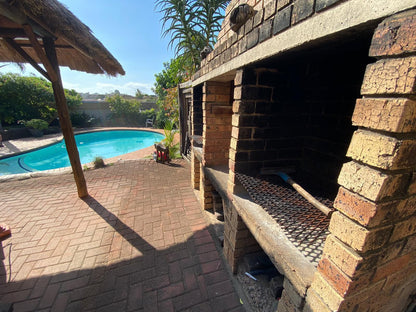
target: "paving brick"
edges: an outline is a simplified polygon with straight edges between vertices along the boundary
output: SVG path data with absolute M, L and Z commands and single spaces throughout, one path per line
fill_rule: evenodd
M 15 231 L 9 241 L 13 244 L 12 262 L 14 282 L 5 287 L 0 287 L 0 300 L 18 299 L 20 310 L 77 311 L 83 310 L 106 311 L 173 311 L 179 307 L 193 311 L 206 308 L 210 311 L 218 311 L 211 306 L 219 299 L 219 306 L 237 306 L 239 301 L 236 296 L 227 298 L 232 302 L 223 303 L 223 296 L 218 296 L 208 290 L 211 285 L 220 283 L 224 295 L 234 294 L 234 289 L 226 286 L 229 279 L 210 235 L 198 202 L 189 183 L 188 166 L 185 161 L 177 161 L 178 166 L 169 166 L 157 164 L 151 161 L 133 161 L 120 163 L 105 169 L 86 172 L 91 197 L 84 200 L 78 199 L 72 175 L 44 177 L 22 181 L 2 183 L 2 190 L 9 195 L 0 198 L 0 212 Z M 9 202 L 9 196 L 13 197 L 13 209 L 4 204 Z M 33 231 L 47 225 L 46 231 Z

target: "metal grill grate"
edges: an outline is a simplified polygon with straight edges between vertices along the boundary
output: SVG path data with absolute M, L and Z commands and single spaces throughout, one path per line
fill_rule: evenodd
M 317 266 L 322 254 L 324 241 L 329 233 L 328 229 L 330 218 L 316 208 L 305 199 L 295 190 L 276 176 L 265 176 L 260 178 L 256 178 L 238 173 L 237 172 L 236 176 L 254 201 L 264 209 L 279 225 L 283 230 L 288 238 L 313 265 Z M 324 198 L 317 197 L 315 198 L 332 209 L 333 202 Z

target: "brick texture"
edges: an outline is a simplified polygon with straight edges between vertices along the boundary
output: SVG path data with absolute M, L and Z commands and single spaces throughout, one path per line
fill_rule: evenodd
M 49 176 L 2 183 L 2 195 L 0 199 L 1 220 L 11 226 L 12 236 L 3 245 L 11 244 L 12 248 L 3 248 L 6 274 L 10 276 L 10 283 L 4 278 L 0 283 L 0 301 L 14 303 L 14 311 L 239 311 L 244 311 L 234 290 L 223 261 L 219 256 L 198 202 L 190 185 L 189 165 L 184 160 L 173 160 L 170 167 L 150 160 L 120 162 L 102 169 L 86 171 L 85 175 L 89 188 L 90 197 L 83 199 L 78 198 L 72 175 Z M 218 293 L 206 291 L 218 287 Z M 8 265 L 11 259 L 11 272 Z
M 383 59 L 367 66 L 361 90 L 361 95 L 380 95 L 401 94 L 406 95 L 415 93 L 416 73 L 416 57 L 410 55 L 410 57 L 391 59 Z
M 404 169 L 413 168 L 416 164 L 416 157 L 412 156 L 416 154 L 416 140 L 401 140 L 388 136 L 364 130 L 359 130 L 354 133 L 347 154 L 347 156 L 359 161 L 378 168 L 390 170 Z
M 329 235 L 326 240 L 323 253 L 323 257 L 330 259 L 334 263 L 346 274 L 351 277 L 355 276 L 355 275 L 360 273 L 361 270 L 367 273 L 367 269 L 374 266 L 375 262 L 374 262 L 369 265 L 365 265 L 365 259 L 361 256 L 354 250 L 343 243 L 339 240 L 333 235 Z
M 408 174 L 386 174 L 366 166 L 353 162 L 344 163 L 338 179 L 338 183 L 345 188 L 359 194 L 364 197 L 373 201 L 379 201 L 383 199 L 395 197 L 405 194 L 408 186 L 409 176 Z
M 392 229 L 392 226 L 388 226 L 375 229 L 369 230 L 359 225 L 341 213 L 335 212 L 332 216 L 329 228 L 330 232 L 342 241 L 354 249 L 361 252 L 378 249 L 387 243 L 390 237 Z
M 398 98 L 385 99 L 368 98 L 358 99 L 355 108 L 352 118 L 353 125 L 359 126 L 371 129 L 380 130 L 391 132 L 402 133 L 412 132 L 416 131 L 416 102 L 408 99 Z
M 350 218 L 369 228 L 385 224 L 392 223 L 397 220 L 410 216 L 413 212 L 410 207 L 413 205 L 413 200 L 409 199 L 402 199 L 379 203 L 375 203 L 360 196 L 341 187 L 335 200 L 334 207 Z
M 416 52 L 416 10 L 410 10 L 399 14 L 395 15 L 383 21 L 377 28 L 373 36 L 370 52 L 370 56 L 378 57 L 381 56 L 389 56 L 405 54 Z

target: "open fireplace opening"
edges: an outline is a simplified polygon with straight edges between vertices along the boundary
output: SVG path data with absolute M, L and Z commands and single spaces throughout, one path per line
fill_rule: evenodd
M 345 155 L 355 128 L 350 123 L 356 99 L 360 97 L 360 90 L 366 66 L 370 61 L 368 53 L 371 36 L 360 35 L 363 37 L 334 43 L 324 49 L 303 51 L 271 61 L 264 62 L 245 70 L 243 76 L 240 123 L 240 132 L 247 131 L 248 135 L 238 138 L 236 172 L 256 175 L 264 168 L 274 168 L 285 170 L 298 182 L 316 195 L 334 199 L 338 188 L 337 180 L 342 164 L 347 161 Z
M 234 106 L 238 122 L 232 125 L 239 130 L 232 132 L 238 134 L 232 138 L 230 169 L 235 175 L 236 184 L 241 184 L 255 203 L 259 205 L 275 220 L 291 243 L 297 248 L 310 263 L 316 267 L 321 257 L 325 240 L 329 233 L 328 229 L 332 207 L 338 188 L 337 179 L 343 164 L 347 162 L 346 153 L 354 131 L 351 121 L 356 99 L 360 97 L 360 90 L 366 67 L 371 61 L 368 56 L 371 34 L 361 34 L 359 37 L 334 41 L 323 48 L 299 51 L 243 69 L 236 77 L 236 88 Z M 324 205 L 330 210 L 324 213 L 280 177 L 279 172 L 285 173 L 316 199 L 319 205 Z

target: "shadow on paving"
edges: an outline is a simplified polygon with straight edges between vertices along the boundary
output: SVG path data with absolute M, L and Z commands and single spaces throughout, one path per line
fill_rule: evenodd
M 0 267 L 0 301 L 4 303 L 14 303 L 14 311 L 181 311 L 244 311 L 234 290 L 228 274 L 212 240 L 208 226 L 197 231 L 184 242 L 162 250 L 155 248 L 93 197 L 88 197 L 83 201 L 129 243 L 139 256 L 127 260 L 111 261 L 111 253 L 106 254 L 108 263 L 88 269 L 81 269 L 63 273 L 42 275 L 10 283 L 8 273 L 14 267 L 8 267 L 9 259 L 3 255 Z M 5 241 L 1 247 L 10 249 L 13 255 L 13 246 Z

